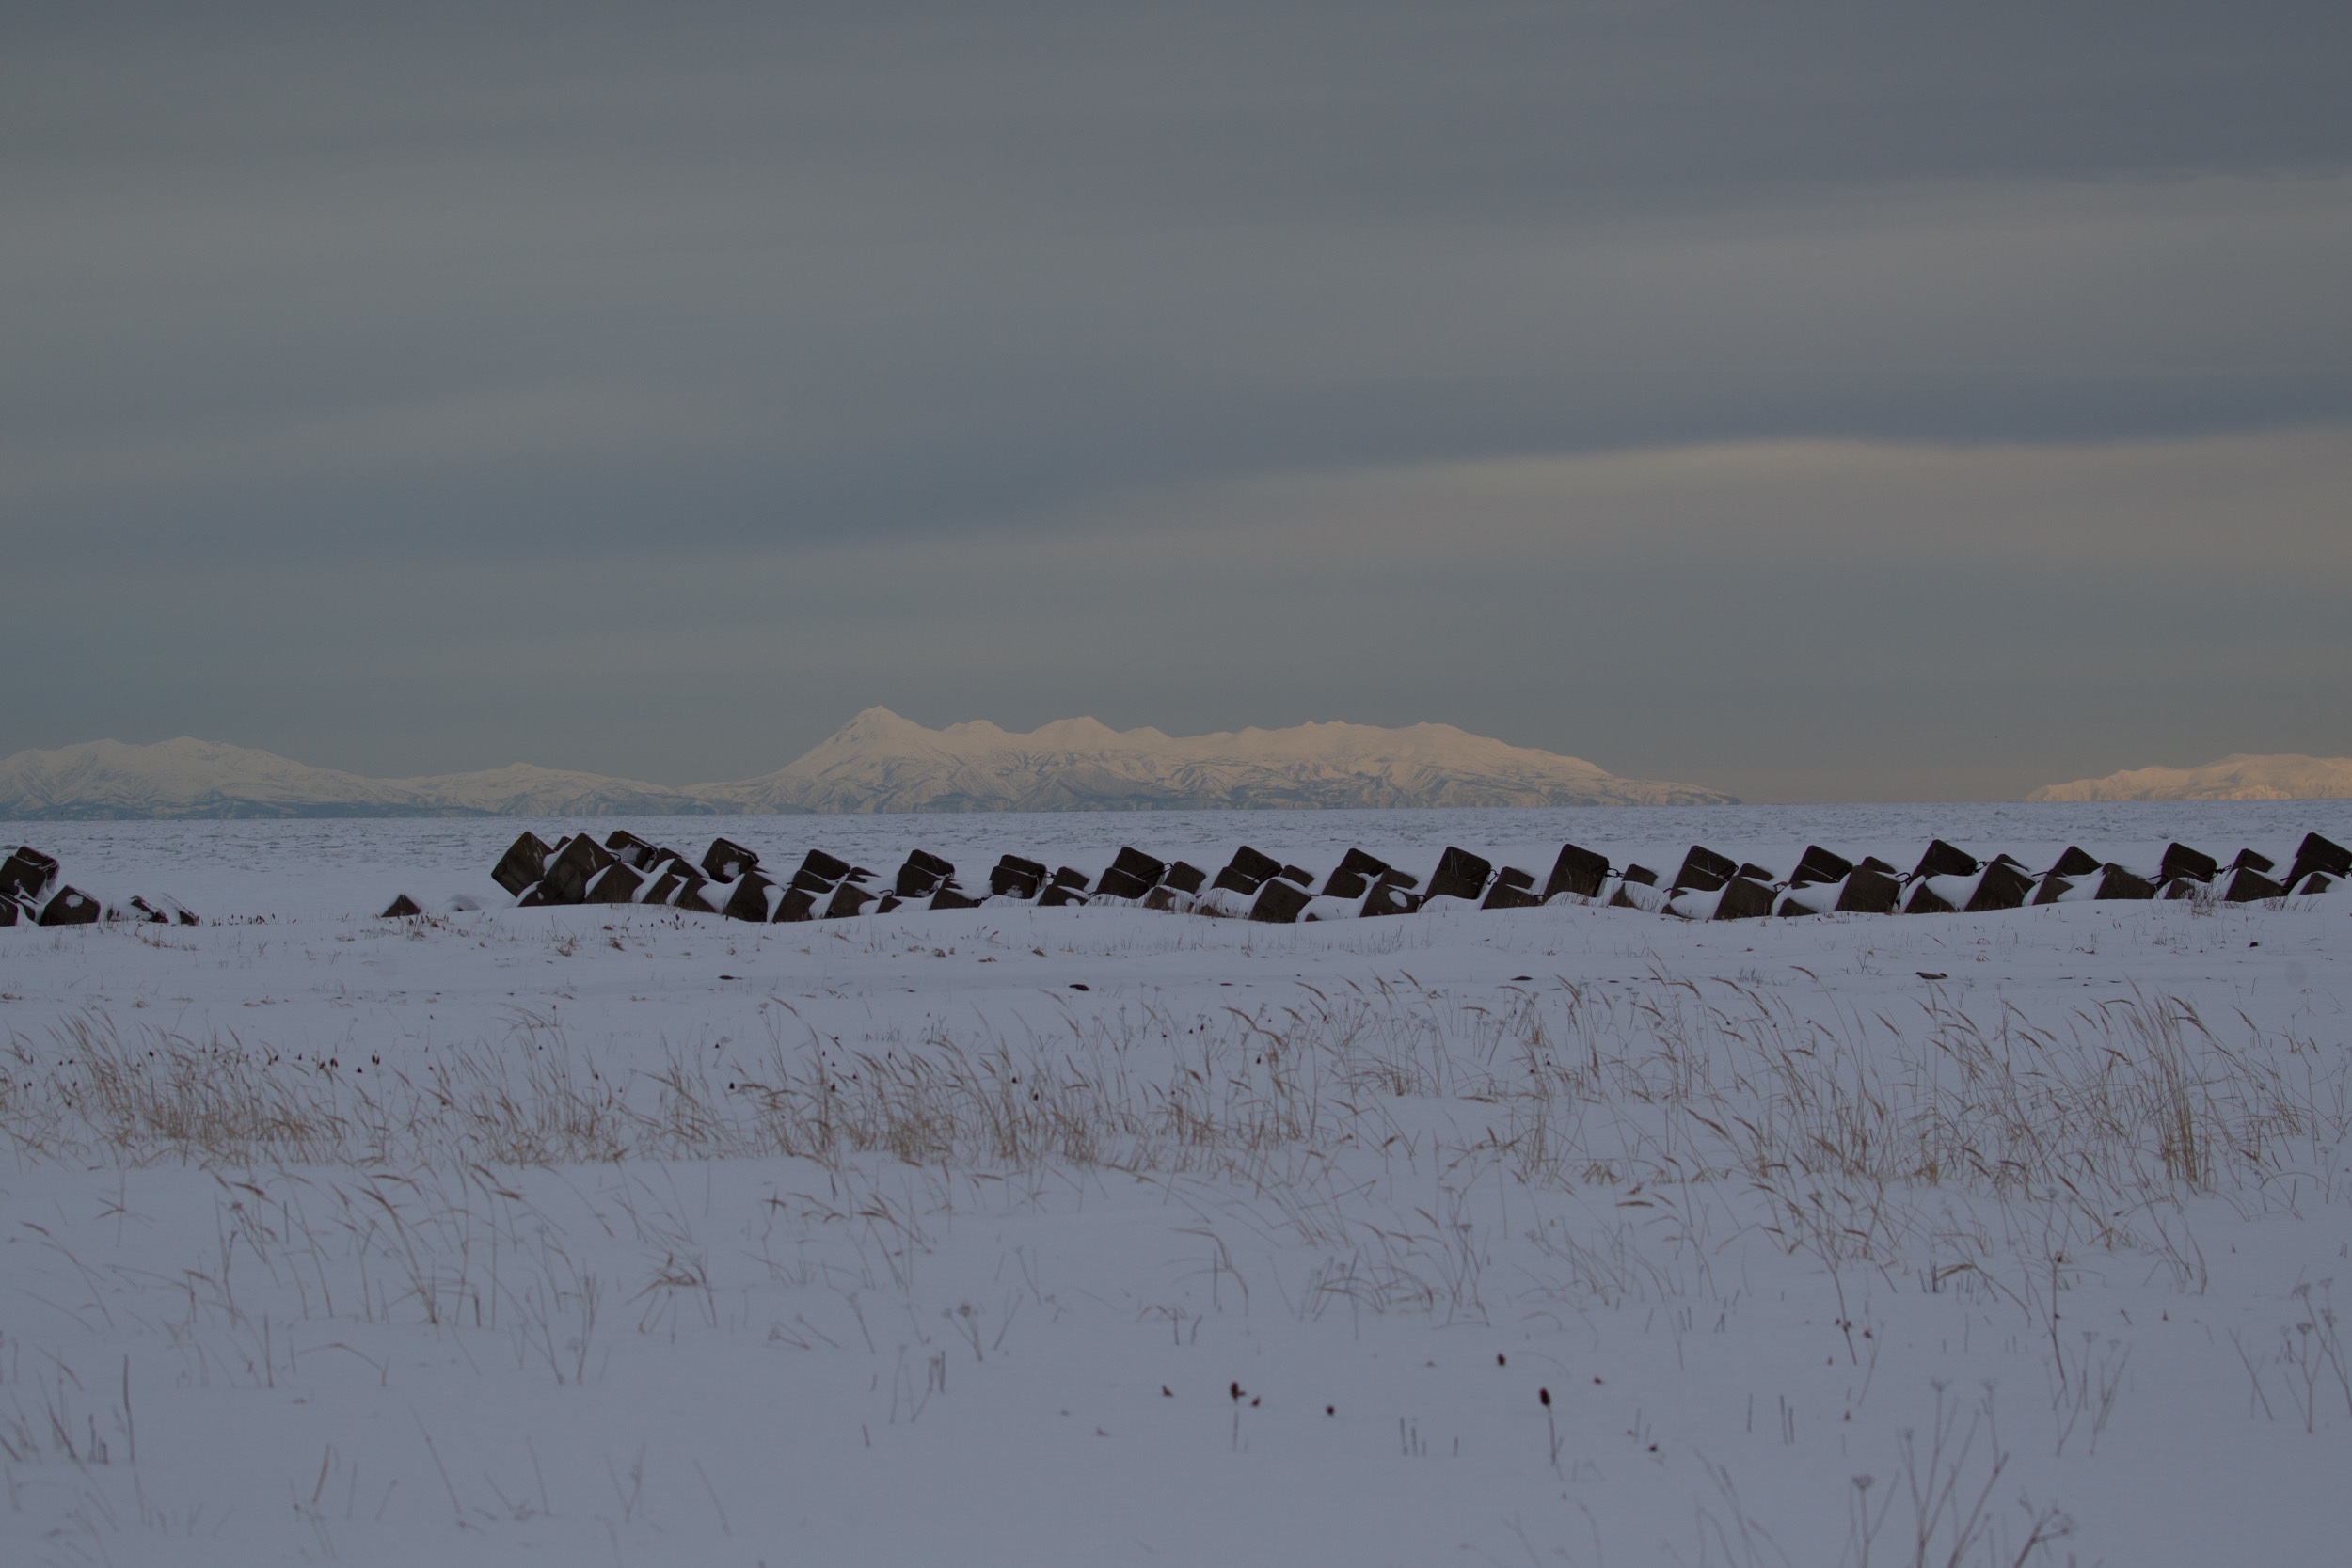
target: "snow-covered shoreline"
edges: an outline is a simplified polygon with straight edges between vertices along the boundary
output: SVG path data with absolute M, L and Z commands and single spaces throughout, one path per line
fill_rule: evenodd
M 0 931 L 0 1022 L 8 1036 L 0 1404 L 12 1561 L 373 1562 L 1850 1561 L 1912 1561 L 1912 1485 L 1952 1483 L 1957 1506 L 1925 1527 L 1941 1560 L 2006 1562 L 2068 1522 L 2028 1562 L 2328 1561 L 2352 1401 L 2329 1320 L 2352 1243 L 2345 902 L 2071 904 L 1987 914 L 1683 923 L 1629 911 L 1552 908 L 1279 927 L 1110 908 L 921 912 L 775 927 L 633 907 L 484 910 L 412 922 L 372 918 L 389 894 L 477 895 L 516 822 L 48 824 L 30 837 L 103 892 L 170 892 L 208 924 Z M 1772 864 L 1809 841 L 1904 862 L 1937 834 L 1981 854 L 2065 845 L 2135 860 L 2175 837 L 2221 855 L 2352 835 L 2352 808 L 2303 803 L 775 819 L 727 827 L 766 855 L 820 847 L 874 865 L 920 844 L 973 868 L 1015 849 L 1100 865 L 1121 842 L 1205 863 L 1240 842 L 1320 868 L 1353 843 L 1420 869 L 1448 842 L 1526 865 L 1567 839 L 1652 864 L 1694 841 Z

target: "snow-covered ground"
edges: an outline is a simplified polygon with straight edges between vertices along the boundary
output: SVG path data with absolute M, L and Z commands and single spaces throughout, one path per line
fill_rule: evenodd
M 2338 1489 L 2352 1455 L 2352 1073 L 2344 895 L 2265 905 L 2071 904 L 1990 914 L 1686 923 L 1628 910 L 1543 908 L 1280 927 L 1115 909 L 992 909 L 769 927 L 639 908 L 515 910 L 486 874 L 517 821 L 34 824 L 76 886 L 177 896 L 207 924 L 0 930 L 6 1168 L 0 1176 L 0 1559 L 11 1562 L 1090 1563 L 2327 1563 L 2352 1551 Z M 2352 804 L 2311 802 L 604 820 L 691 851 L 721 832 L 780 862 L 818 846 L 886 872 L 919 846 L 977 876 L 1005 850 L 1097 872 L 1121 843 L 1214 867 L 1241 842 L 1321 871 L 1353 843 L 1424 875 L 1449 842 L 1544 875 L 1564 839 L 1670 872 L 1692 841 L 1782 870 L 1809 841 L 1908 866 L 1931 836 L 2042 864 L 2066 845 L 2150 864 L 2168 839 L 2285 860 L 2307 829 L 2352 843 Z M 399 923 L 372 917 L 398 892 L 483 911 Z

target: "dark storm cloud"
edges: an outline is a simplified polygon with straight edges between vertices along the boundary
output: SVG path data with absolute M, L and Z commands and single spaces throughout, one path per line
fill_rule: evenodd
M 2337 6 L 1624 6 L 716 8 L 14 9 L 0 39 L 0 519 L 14 571 L 49 595 L 35 631 L 114 610 L 103 657 L 54 641 L 0 748 L 191 730 L 389 772 L 536 759 L 679 780 L 770 767 L 869 700 L 937 720 L 1091 709 L 1175 729 L 1319 717 L 1455 719 L 1632 768 L 1644 755 L 1737 789 L 1740 768 L 1817 792 L 1871 743 L 1839 730 L 1824 667 L 1723 674 L 1743 594 L 1662 544 L 1592 559 L 1620 614 L 1682 605 L 1702 656 L 1620 665 L 1569 721 L 1548 717 L 1543 647 L 1474 637 L 1428 649 L 1419 675 L 1282 635 L 1279 670 L 1104 657 L 1116 627 L 1034 615 L 1036 584 L 1088 606 L 1134 598 L 1117 540 L 1195 560 L 1204 594 L 1252 558 L 1221 526 L 1236 494 L 1352 493 L 1350 475 L 1731 441 L 2102 444 L 2338 425 L 2352 416 L 2350 10 Z M 1752 520 L 1793 573 L 1885 602 L 1955 569 L 1920 539 L 1862 571 L 1784 515 Z M 1724 709 L 1735 688 L 1783 747 L 1845 746 L 1803 784 L 1797 760 L 1652 741 L 1661 705 Z M 836 625 L 831 604 L 887 623 L 896 584 L 952 559 L 961 585 L 1020 613 L 947 612 L 882 640 Z M 2138 643 L 2125 573 L 2068 578 L 2069 659 Z M 1521 533 L 1489 559 L 1504 577 L 1549 581 L 1591 544 Z M 622 686 L 665 705 L 654 729 L 583 741 L 595 693 Z M 1906 688 L 1966 692 L 1996 668 L 1955 648 Z M 1291 614 L 1322 625 L 1334 566 L 1287 578 Z M 2166 679 L 2146 664 L 2085 684 L 2131 706 Z M 1858 517 L 1867 485 L 1822 473 L 1808 505 Z M 1408 604 L 1427 569 L 1408 562 L 1350 602 Z M 760 691 L 752 738 L 707 736 Z M 2343 598 L 2342 562 L 2285 592 Z M 2167 525 L 2227 531 L 2226 496 Z M 2054 758 L 2066 722 L 2050 714 L 2024 743 Z M 2338 447 L 2296 449 L 2324 492 Z M 745 578 L 786 611 L 727 608 Z M 2243 583 L 2223 612 L 2278 610 Z M 2294 576 L 2291 530 L 2262 557 Z

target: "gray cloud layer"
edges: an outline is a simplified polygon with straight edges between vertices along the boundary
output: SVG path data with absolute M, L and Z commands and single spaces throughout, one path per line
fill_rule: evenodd
M 2236 750 L 2346 750 L 2352 277 L 2352 15 L 2340 7 L 1719 7 L 941 8 L 415 11 L 16 11 L 0 36 L 0 524 L 24 614 L 0 749 L 193 732 L 382 775 L 532 760 L 677 782 L 770 768 L 869 702 L 932 722 L 983 715 L 1018 727 L 1075 711 L 1176 731 L 1326 718 L 1443 721 L 1753 797 L 2012 793 L 2051 779 Z

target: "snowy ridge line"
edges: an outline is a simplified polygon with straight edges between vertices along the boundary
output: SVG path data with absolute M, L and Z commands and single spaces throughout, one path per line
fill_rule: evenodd
M 1695 785 L 1620 778 L 1588 762 L 1430 723 L 1391 729 L 1335 722 L 1175 737 L 1148 727 L 1118 732 L 1089 718 L 1057 721 L 1023 735 L 979 721 L 931 730 L 880 707 L 864 710 L 827 739 L 778 770 L 750 780 L 674 786 L 522 764 L 484 771 L 384 781 L 308 766 L 264 752 L 184 737 L 144 747 L 105 740 L 0 758 L 0 819 L 56 820 L 845 814 L 1220 809 L 1735 805 L 1735 797 Z
M 1016 903 L 1044 908 L 1101 904 L 1280 924 L 1569 903 L 1634 909 L 1699 921 L 1848 913 L 1971 913 L 2063 902 L 2167 898 L 2242 903 L 2329 892 L 2352 879 L 2352 852 L 2315 832 L 2307 833 L 2282 879 L 2274 861 L 2248 847 L 2228 863 L 2176 841 L 2151 868 L 2100 862 L 2074 846 L 2038 874 L 2006 853 L 1982 861 L 1937 838 L 1907 875 L 1871 856 L 1857 863 L 1815 844 L 1786 875 L 1693 845 L 1670 882 L 1642 864 L 1612 865 L 1604 855 L 1566 843 L 1539 890 L 1533 873 L 1449 846 L 1426 880 L 1353 847 L 1327 875 L 1282 863 L 1245 844 L 1216 874 L 1125 847 L 1098 876 L 1008 853 L 989 872 L 986 895 L 963 887 L 949 861 L 914 849 L 889 882 L 822 849 L 811 849 L 790 874 L 763 869 L 756 852 L 723 837 L 714 840 L 697 863 L 624 829 L 598 842 L 582 832 L 551 846 L 526 831 L 507 848 L 491 876 L 523 906 L 647 903 L 770 925 L 883 913 L 913 904 L 947 911 Z M 413 916 L 424 911 L 404 894 L 383 914 Z
M 2258 800 L 2352 799 L 2352 758 L 2321 758 L 2296 753 L 2259 754 L 2235 753 L 2187 769 L 2158 767 L 2122 770 L 2102 777 L 2044 785 L 2025 797 L 2030 802 L 2071 802 L 2106 800 Z

